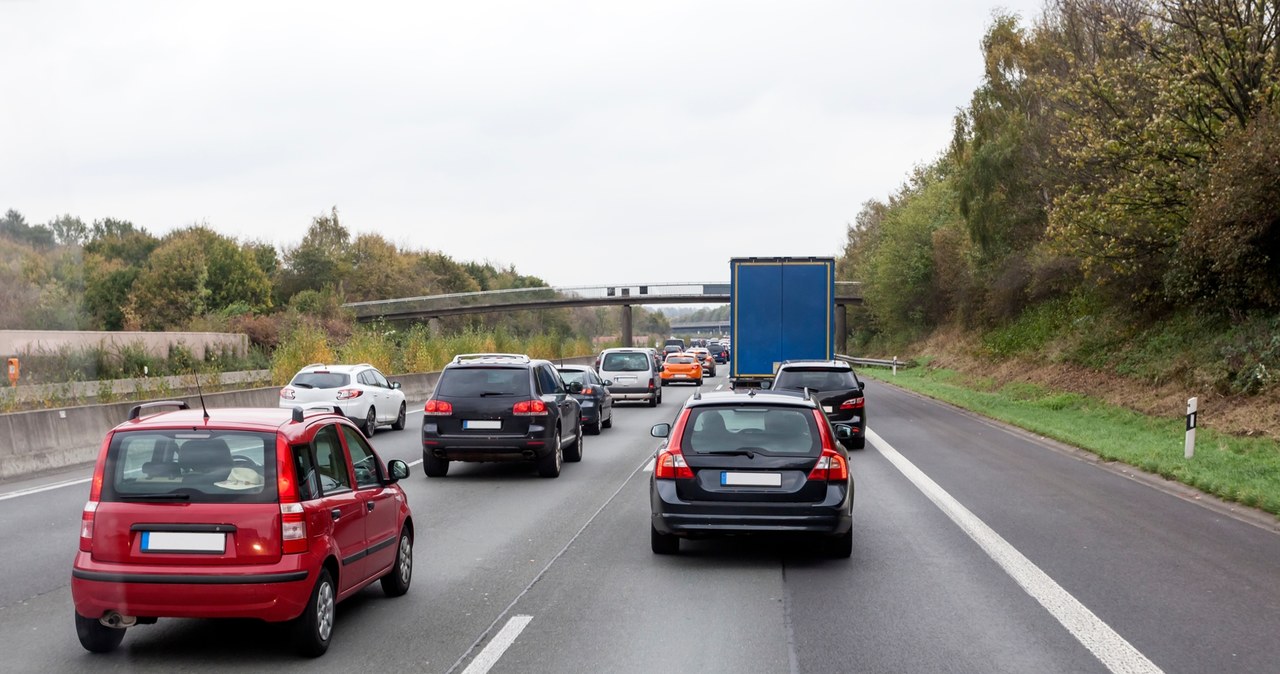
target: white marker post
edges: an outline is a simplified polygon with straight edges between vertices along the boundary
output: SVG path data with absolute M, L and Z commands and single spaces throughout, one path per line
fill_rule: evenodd
M 1198 397 L 1191 397 L 1187 403 L 1186 426 L 1186 432 L 1184 450 L 1184 458 L 1189 459 L 1193 458 L 1194 454 L 1195 439 L 1197 419 L 1197 411 Z
M 896 376 L 898 365 L 898 360 L 896 354 L 892 360 L 892 375 Z

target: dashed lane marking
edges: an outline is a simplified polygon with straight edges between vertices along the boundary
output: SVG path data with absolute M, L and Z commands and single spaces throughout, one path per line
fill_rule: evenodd
M 486 674 L 498 661 L 532 619 L 532 616 L 524 615 L 516 615 L 511 618 L 497 634 L 463 672 L 463 674 Z

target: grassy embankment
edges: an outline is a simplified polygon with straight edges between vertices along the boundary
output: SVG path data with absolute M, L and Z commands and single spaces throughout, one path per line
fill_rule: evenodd
M 1094 453 L 1105 460 L 1121 462 L 1228 500 L 1280 515 L 1280 429 L 1270 427 L 1277 413 L 1274 382 L 1258 380 L 1275 356 L 1272 317 L 1228 330 L 1188 317 L 1158 326 L 1126 330 L 1110 324 L 1087 331 L 1063 331 L 1061 323 L 1079 323 L 1066 307 L 1030 313 L 1017 323 L 981 336 L 975 346 L 943 348 L 938 338 L 921 347 L 922 366 L 900 370 L 895 378 L 887 369 L 863 368 L 859 372 Z M 1169 400 L 1169 390 L 1202 395 L 1194 458 L 1184 459 L 1185 417 Z M 1037 372 L 1043 382 L 995 374 L 1000 371 Z M 1154 410 L 1149 401 L 1159 396 L 1167 400 Z M 1135 411 L 1135 401 L 1145 401 L 1147 409 Z M 1108 350 L 1100 349 L 1100 341 L 1107 340 Z M 1063 383 L 1075 382 L 1073 391 Z

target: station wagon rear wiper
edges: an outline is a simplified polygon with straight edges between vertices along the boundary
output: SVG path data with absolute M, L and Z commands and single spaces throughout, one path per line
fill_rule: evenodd
M 750 459 L 754 459 L 755 453 L 754 451 L 747 449 L 734 449 L 732 450 L 721 450 L 705 452 L 697 452 L 697 454 L 704 455 L 735 455 L 746 456 Z
M 184 493 L 168 493 L 166 494 L 134 494 L 118 495 L 122 501 L 184 501 L 190 500 L 190 494 Z

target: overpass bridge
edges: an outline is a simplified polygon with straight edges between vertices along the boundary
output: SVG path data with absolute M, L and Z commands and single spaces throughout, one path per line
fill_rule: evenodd
M 670 304 L 724 304 L 730 302 L 730 284 L 726 282 L 678 282 L 651 284 L 622 284 L 590 286 L 520 288 L 346 303 L 342 306 L 352 310 L 359 322 L 428 320 L 455 315 L 521 310 L 534 310 L 581 306 L 621 306 L 622 312 L 623 344 L 631 345 L 631 307 L 635 305 Z M 857 282 L 835 282 L 836 334 L 845 334 L 845 307 L 862 303 L 861 283 Z

